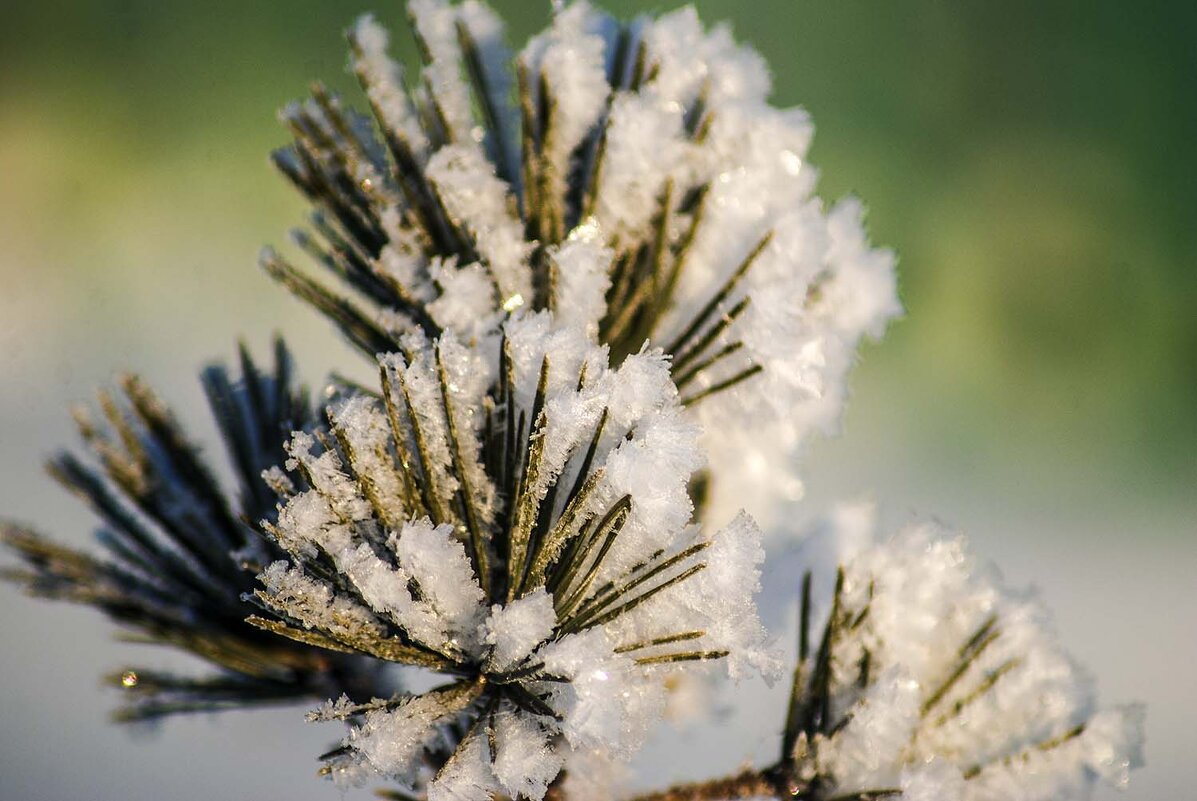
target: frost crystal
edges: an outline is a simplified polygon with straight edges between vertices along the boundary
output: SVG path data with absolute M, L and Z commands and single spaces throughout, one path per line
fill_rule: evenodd
M 547 309 L 608 347 L 613 365 L 648 343 L 670 356 L 672 376 L 691 415 L 705 426 L 704 445 L 710 453 L 712 520 L 727 521 L 742 504 L 764 511 L 800 494 L 794 458 L 811 432 L 834 430 L 845 399 L 847 374 L 863 336 L 878 337 L 899 310 L 891 252 L 871 249 L 864 234 L 861 203 L 851 199 L 828 208 L 813 194 L 816 175 L 805 159 L 814 130 L 806 113 L 769 106 L 771 80 L 760 55 L 734 41 L 727 26 L 704 29 L 692 7 L 623 24 L 580 0 L 560 7 L 549 25 L 513 57 L 502 43 L 502 23 L 484 4 L 421 0 L 408 5 L 424 66 L 410 93 L 403 92 L 399 68 L 386 54 L 388 36 L 369 16 L 351 30 L 352 64 L 374 111 L 374 127 L 317 86 L 314 98 L 285 112 L 296 141 L 275 154 L 278 165 L 315 206 L 316 239 L 301 233 L 300 241 L 316 260 L 369 299 L 373 312 L 337 297 L 269 252 L 263 262 L 269 272 L 336 322 L 367 354 L 392 350 L 394 333 L 418 328 L 431 338 L 448 329 L 467 339 L 494 331 L 506 312 Z
M 799 662 L 786 727 L 783 763 L 792 779 L 820 789 L 810 797 L 897 797 L 915 799 L 1062 801 L 1088 798 L 1095 782 L 1125 787 L 1130 769 L 1141 765 L 1142 709 L 1134 706 L 1099 711 L 1091 681 L 1062 650 L 1043 609 L 1031 596 L 1009 591 L 990 570 L 978 567 L 966 551 L 963 537 L 951 537 L 929 525 L 911 527 L 886 542 L 861 545 L 859 532 L 841 532 L 833 525 L 823 533 L 836 538 L 841 560 L 821 637 L 811 640 L 811 572 L 804 581 Z M 859 515 L 838 516 L 851 529 Z M 812 561 L 820 563 L 818 541 L 811 546 Z
M 468 347 L 447 332 L 433 342 L 416 333 L 403 337 L 400 352 L 380 357 L 381 391 L 348 393 L 330 403 L 327 428 L 292 436 L 277 518 L 262 525 L 290 556 L 265 568 L 256 597 L 268 614 L 250 622 L 302 642 L 445 673 L 448 682 L 423 695 L 365 704 L 329 703 L 312 719 L 346 718 L 354 724 L 343 748 L 329 757 L 328 772 L 336 778 L 360 777 L 363 766 L 412 788 L 428 777 L 428 798 L 486 798 L 493 792 L 540 800 L 572 750 L 600 749 L 616 757 L 629 757 L 663 708 L 667 677 L 703 661 L 723 660 L 734 677 L 751 670 L 777 672 L 753 603 L 761 558 L 758 529 L 746 515 L 712 536 L 692 524 L 687 482 L 701 465 L 697 428 L 680 412 L 667 361 L 655 350 L 628 355 L 617 369 L 608 368 L 609 354 L 577 328 L 558 327 L 547 311 L 509 319 L 495 336 Z

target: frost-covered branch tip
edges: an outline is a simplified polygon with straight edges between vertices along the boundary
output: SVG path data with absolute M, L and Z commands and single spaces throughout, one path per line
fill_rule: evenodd
M 284 433 L 309 424 L 312 416 L 306 391 L 295 387 L 290 356 L 281 340 L 276 341 L 274 370 L 264 374 L 243 347 L 241 354 L 242 377 L 235 381 L 222 366 L 209 367 L 202 377 L 210 407 L 226 443 L 241 494 L 237 503 L 227 497 L 169 410 L 139 378 L 122 378 L 120 395 L 100 392 L 100 421 L 83 408 L 76 413 L 77 424 L 98 468 L 66 451 L 50 460 L 49 471 L 64 487 L 84 500 L 103 522 L 96 536 L 106 552 L 103 559 L 53 542 L 19 525 L 0 525 L 2 542 L 25 563 L 4 573 L 34 595 L 93 606 L 146 640 L 181 648 L 221 668 L 215 676 L 187 677 L 136 667 L 115 672 L 106 681 L 127 691 L 129 700 L 116 714 L 119 720 L 142 720 L 177 712 L 206 711 L 311 698 L 346 691 L 365 693 L 388 691 L 371 662 L 279 640 L 243 622 L 252 609 L 239 596 L 253 587 L 253 573 L 244 564 L 266 564 L 282 554 L 240 519 L 273 515 L 273 494 L 258 474 L 280 458 Z
M 371 357 L 397 332 L 420 328 L 430 337 L 449 329 L 466 338 L 492 330 L 507 313 L 548 308 L 609 346 L 613 364 L 648 342 L 668 353 L 682 400 L 705 425 L 719 520 L 744 503 L 767 510 L 778 495 L 793 499 L 801 487 L 792 471 L 795 454 L 812 431 L 833 429 L 844 401 L 846 375 L 863 335 L 878 337 L 898 311 L 892 253 L 868 246 L 859 202 L 850 199 L 828 208 L 813 194 L 815 174 L 805 157 L 814 130 L 804 111 L 769 106 L 770 78 L 760 55 L 734 41 L 726 25 L 705 30 L 692 8 L 620 23 L 581 0 L 567 5 L 516 55 L 504 48 L 502 22 L 484 4 L 422 0 L 408 5 L 423 69 L 406 80 L 387 52 L 389 36 L 372 17 L 363 17 L 350 29 L 351 65 L 368 98 L 374 122 L 347 109 L 323 88 L 283 112 L 295 141 L 275 154 L 276 163 L 314 205 L 314 235 L 297 234 L 306 251 L 367 303 L 336 295 L 272 255 L 264 262 L 272 274 L 329 317 Z
M 799 798 L 806 801 L 899 799 L 905 801 L 1082 801 L 1100 784 L 1125 788 L 1131 770 L 1142 765 L 1143 709 L 1137 705 L 1099 709 L 1091 680 L 1062 650 L 1045 610 L 1025 592 L 1013 592 L 968 553 L 963 539 L 928 525 L 910 527 L 887 541 L 872 542 L 872 508 L 845 506 L 805 542 L 798 625 L 798 658 L 784 721 L 779 760 L 770 767 L 711 782 L 683 785 L 640 797 L 634 801 L 673 801 L 754 797 Z
M 486 798 L 491 793 L 539 799 L 571 754 L 595 751 L 629 757 L 661 709 L 667 676 L 698 663 L 721 660 L 732 675 L 775 668 L 752 602 L 762 553 L 755 525 L 743 514 L 716 534 L 692 526 L 687 481 L 702 464 L 696 426 L 682 414 L 664 357 L 654 350 L 629 355 L 616 370 L 608 367 L 608 353 L 575 328 L 556 328 L 546 312 L 506 321 L 498 335 L 468 347 L 448 333 L 431 342 L 416 332 L 402 338 L 399 352 L 381 358 L 379 393 L 348 393 L 330 406 L 327 429 L 296 433 L 288 446 L 287 475 L 274 473 L 281 500 L 277 521 L 264 526 L 290 557 L 266 567 L 256 597 L 268 614 L 253 622 L 295 640 L 432 670 L 445 682 L 425 694 L 362 705 L 344 699 L 316 715 L 355 721 L 342 749 L 328 756 L 328 773 L 349 782 L 379 773 L 411 788 L 429 777 L 428 798 Z
M 1090 678 L 1063 651 L 1043 607 L 1025 592 L 1011 592 L 986 566 L 978 566 L 965 549 L 964 539 L 927 525 L 910 527 L 892 539 L 842 554 L 846 560 L 836 578 L 821 637 L 803 641 L 786 735 L 793 776 L 813 775 L 840 794 L 895 787 L 907 801 L 995 801 L 1013 796 L 1031 801 L 1062 801 L 1088 798 L 1095 783 L 1125 787 L 1130 769 L 1141 764 L 1142 710 L 1136 706 L 1099 710 Z M 799 629 L 809 632 L 812 615 L 808 573 Z

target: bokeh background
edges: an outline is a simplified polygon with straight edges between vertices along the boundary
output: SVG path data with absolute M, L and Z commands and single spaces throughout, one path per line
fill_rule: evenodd
M 699 1 L 705 20 L 725 18 L 772 63 L 778 104 L 806 106 L 819 126 L 812 155 L 827 199 L 853 191 L 868 201 L 873 238 L 898 250 L 907 318 L 862 356 L 842 437 L 815 445 L 808 458 L 809 515 L 838 498 L 874 497 L 890 524 L 933 515 L 958 527 L 1017 584 L 1036 584 L 1056 612 L 1063 641 L 1094 671 L 1106 701 L 1143 700 L 1149 705 L 1148 768 L 1136 776 L 1126 801 L 1190 797 L 1197 716 L 1197 178 L 1197 7 L 1193 3 L 1042 0 L 873 3 L 838 0 Z M 258 3 L 151 0 L 55 0 L 4 5 L 0 50 L 0 511 L 80 544 L 93 521 L 39 470 L 53 448 L 74 443 L 66 408 L 123 368 L 148 377 L 218 454 L 194 376 L 202 362 L 230 358 L 237 334 L 262 347 L 274 329 L 288 334 L 312 380 L 356 362 L 317 317 L 270 285 L 254 266 L 256 250 L 300 220 L 302 205 L 267 165 L 265 153 L 286 139 L 271 113 L 317 77 L 349 90 L 340 30 L 365 9 L 398 26 L 402 5 L 355 0 Z M 156 730 L 124 730 L 105 722 L 114 700 L 96 681 L 131 654 L 111 641 L 112 628 L 88 611 L 30 602 L 4 586 L 0 596 L 0 799 L 322 799 L 337 793 L 314 780 L 315 756 L 337 733 L 300 723 L 301 709 L 171 721 Z M 751 686 L 713 729 L 656 744 L 636 766 L 642 775 L 671 778 L 727 769 L 771 750 L 779 691 Z M 546 21 L 548 2 L 499 1 L 517 43 Z M 162 651 L 135 655 L 161 667 L 182 664 Z M 626 15 L 645 5 L 620 0 L 607 7 Z M 404 55 L 415 57 L 410 39 L 397 34 Z

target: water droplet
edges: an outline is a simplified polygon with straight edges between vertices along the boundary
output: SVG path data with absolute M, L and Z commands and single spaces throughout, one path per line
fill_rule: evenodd
M 122 673 L 120 680 L 123 687 L 130 688 L 136 687 L 140 679 L 135 671 L 129 670 Z

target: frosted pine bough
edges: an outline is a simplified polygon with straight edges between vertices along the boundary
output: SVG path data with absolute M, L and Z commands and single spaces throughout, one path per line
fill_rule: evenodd
M 1010 801 L 1070 801 L 1090 798 L 1098 785 L 1126 788 L 1131 769 L 1142 766 L 1143 709 L 1138 705 L 1099 709 L 1090 677 L 1061 649 L 1047 613 L 1030 594 L 1006 588 L 992 567 L 979 564 L 967 551 L 963 538 L 929 524 L 911 526 L 891 538 L 876 541 L 871 506 L 843 506 L 803 542 L 798 630 L 798 656 L 785 715 L 778 761 L 765 768 L 639 796 L 635 801 L 691 801 L 736 798 L 796 798 L 808 801 Z
M 544 312 L 507 321 L 498 335 L 468 347 L 447 333 L 431 343 L 418 333 L 403 336 L 399 352 L 380 358 L 380 393 L 353 392 L 330 405 L 328 429 L 296 433 L 288 446 L 287 473 L 271 474 L 283 499 L 276 522 L 265 526 L 290 557 L 265 569 L 256 597 L 270 614 L 252 622 L 301 642 L 424 668 L 445 676 L 445 682 L 428 693 L 354 704 L 348 697 L 324 706 L 313 717 L 353 719 L 344 747 L 327 756 L 330 775 L 352 783 L 377 772 L 413 789 L 429 779 L 428 798 L 540 798 L 572 753 L 628 758 L 662 710 L 666 678 L 688 664 L 722 659 L 731 675 L 777 671 L 752 601 L 762 554 L 756 525 L 743 514 L 716 534 L 692 525 L 687 483 L 702 463 L 696 426 L 681 413 L 665 358 L 653 350 L 627 356 L 616 370 L 607 367 L 609 354 L 574 328 L 557 328 Z
M 322 87 L 282 113 L 296 140 L 275 154 L 275 162 L 314 204 L 313 233 L 297 232 L 299 244 L 360 297 L 338 297 L 270 252 L 263 259 L 268 271 L 334 320 L 369 355 L 391 349 L 395 333 L 418 327 L 431 337 L 446 329 L 466 338 L 493 330 L 507 312 L 547 308 L 609 347 L 614 365 L 648 341 L 668 354 L 684 407 L 704 426 L 704 445 L 711 455 L 713 519 L 725 520 L 743 504 L 770 515 L 779 501 L 798 497 L 795 456 L 812 431 L 834 429 L 844 401 L 846 376 L 862 336 L 879 336 L 898 311 L 892 253 L 871 249 L 862 228 L 860 204 L 851 198 L 828 209 L 812 194 L 816 176 L 805 157 L 814 130 L 805 112 L 769 106 L 770 78 L 760 55 L 734 42 L 726 25 L 705 31 L 692 8 L 621 23 L 580 1 L 567 5 L 516 55 L 505 49 L 501 20 L 484 4 L 417 0 L 406 5 L 424 68 L 408 76 L 388 54 L 388 34 L 368 16 L 349 30 L 353 68 L 369 100 L 375 123 L 346 109 Z
M 1016 798 L 1028 801 L 1058 801 L 1088 798 L 1098 782 L 1125 788 L 1131 768 L 1141 765 L 1143 711 L 1138 705 L 1099 710 L 1091 679 L 1061 648 L 1047 613 L 1031 594 L 1007 589 L 992 567 L 981 565 L 967 552 L 964 539 L 929 524 L 911 526 L 887 540 L 874 542 L 870 508 L 842 509 L 822 535 L 833 538 L 839 561 L 821 634 L 816 644 L 812 631 L 812 572 L 806 572 L 800 615 L 799 662 L 782 748 L 797 777 L 809 776 L 841 796 L 885 789 L 909 801 L 995 801 Z M 809 552 L 819 552 L 820 536 L 807 542 Z
M 239 377 L 218 364 L 208 367 L 201 378 L 212 414 L 225 442 L 239 493 L 235 499 L 224 492 L 200 450 L 160 398 L 138 376 L 122 376 L 119 391 L 100 391 L 98 415 L 82 406 L 74 414 L 91 459 L 64 450 L 48 461 L 47 472 L 94 511 L 100 522 L 95 536 L 103 550 L 99 557 L 59 544 L 24 526 L 0 522 L 0 540 L 21 559 L 22 567 L 4 569 L 2 575 L 35 596 L 93 606 L 125 629 L 125 637 L 136 642 L 166 645 L 200 658 L 218 670 L 194 677 L 131 664 L 107 675 L 104 682 L 125 689 L 124 703 L 114 715 L 121 722 L 157 719 L 168 715 L 296 702 L 341 693 L 388 693 L 393 685 L 374 662 L 271 637 L 244 622 L 253 609 L 239 597 L 255 585 L 244 564 L 272 562 L 283 552 L 240 519 L 274 515 L 274 496 L 259 474 L 281 457 L 283 437 L 294 428 L 310 426 L 313 414 L 307 390 L 296 384 L 291 356 L 281 340 L 275 340 L 273 369 L 262 370 L 242 346 Z
M 868 246 L 855 200 L 822 208 L 805 154 L 812 130 L 804 113 L 770 108 L 765 65 L 721 27 L 707 33 L 690 9 L 621 24 L 579 2 L 562 8 L 518 56 L 504 49 L 501 23 L 485 5 L 416 0 L 408 5 L 423 66 L 408 88 L 380 26 L 365 17 L 350 30 L 352 60 L 375 120 L 348 111 L 322 87 L 283 113 L 296 141 L 274 159 L 315 205 L 311 231 L 296 241 L 354 295 L 336 295 L 268 250 L 262 261 L 269 273 L 332 320 L 379 368 L 377 386 L 337 386 L 318 415 L 298 414 L 286 369 L 208 385 L 244 491 L 238 517 L 173 421 L 133 383 L 130 415 L 104 403 L 114 436 L 83 426 L 103 470 L 71 469 L 67 482 L 94 504 L 113 530 L 102 537 L 114 558 L 102 563 L 13 526 L 4 533 L 27 567 L 7 573 L 32 591 L 85 604 L 217 663 L 223 673 L 196 681 L 141 673 L 131 686 L 161 701 L 150 714 L 328 694 L 310 719 L 348 723 L 346 740 L 324 756 L 326 774 L 346 784 L 388 777 L 398 798 L 612 798 L 605 768 L 636 749 L 677 677 L 722 664 L 732 676 L 777 670 L 752 604 L 762 553 L 755 524 L 729 514 L 729 499 L 771 516 L 799 489 L 793 455 L 812 431 L 832 427 L 843 403 L 845 375 L 862 336 L 878 336 L 897 311 L 891 254 Z M 798 657 L 778 760 L 766 768 L 646 794 L 633 801 L 777 797 L 821 801 L 1084 798 L 1099 779 L 1119 786 L 1139 759 L 1138 711 L 1097 711 L 1089 683 L 1060 651 L 1039 610 L 972 565 L 959 544 L 920 529 L 878 546 L 849 548 L 803 580 Z M 390 665 L 418 667 L 435 677 L 432 690 L 392 695 Z M 284 463 L 258 476 L 267 454 Z

